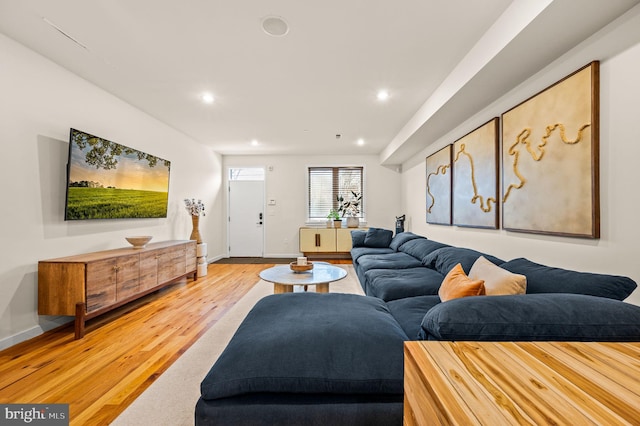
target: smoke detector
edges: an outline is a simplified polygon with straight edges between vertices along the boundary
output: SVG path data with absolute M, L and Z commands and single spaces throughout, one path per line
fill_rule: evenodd
M 267 34 L 271 36 L 278 37 L 284 36 L 289 32 L 289 27 L 286 21 L 282 17 L 276 16 L 267 16 L 262 19 L 262 28 Z

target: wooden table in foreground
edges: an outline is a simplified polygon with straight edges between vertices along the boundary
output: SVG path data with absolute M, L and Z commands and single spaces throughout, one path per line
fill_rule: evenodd
M 582 425 L 640 425 L 640 343 L 552 342 L 440 342 L 422 341 L 405 343 L 404 425 Z

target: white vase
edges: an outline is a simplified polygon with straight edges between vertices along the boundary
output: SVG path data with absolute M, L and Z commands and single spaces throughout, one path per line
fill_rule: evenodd
M 359 218 L 355 217 L 348 217 L 347 220 L 347 227 L 350 228 L 357 228 L 359 225 Z

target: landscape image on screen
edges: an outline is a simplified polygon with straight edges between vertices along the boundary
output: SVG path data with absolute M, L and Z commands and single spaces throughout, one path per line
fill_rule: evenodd
M 65 220 L 98 219 L 131 218 L 161 218 L 167 216 L 170 162 L 157 157 L 75 129 L 71 129 L 69 147 L 67 193 L 66 197 Z

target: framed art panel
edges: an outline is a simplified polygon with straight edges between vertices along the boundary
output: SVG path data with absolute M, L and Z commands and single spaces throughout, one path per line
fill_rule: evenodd
M 575 72 L 502 115 L 502 143 L 503 189 L 502 196 L 503 228 L 507 230 L 535 233 L 590 238 L 600 238 L 599 205 L 599 63 L 595 61 Z
M 486 228 L 498 229 L 498 190 L 499 140 L 498 127 L 499 119 L 495 118 L 453 143 L 453 224 L 459 226 Z
M 452 177 L 451 169 L 452 157 L 452 145 L 448 145 L 426 158 L 426 222 L 433 224 L 451 225 L 451 218 L 452 214 L 451 203 Z

